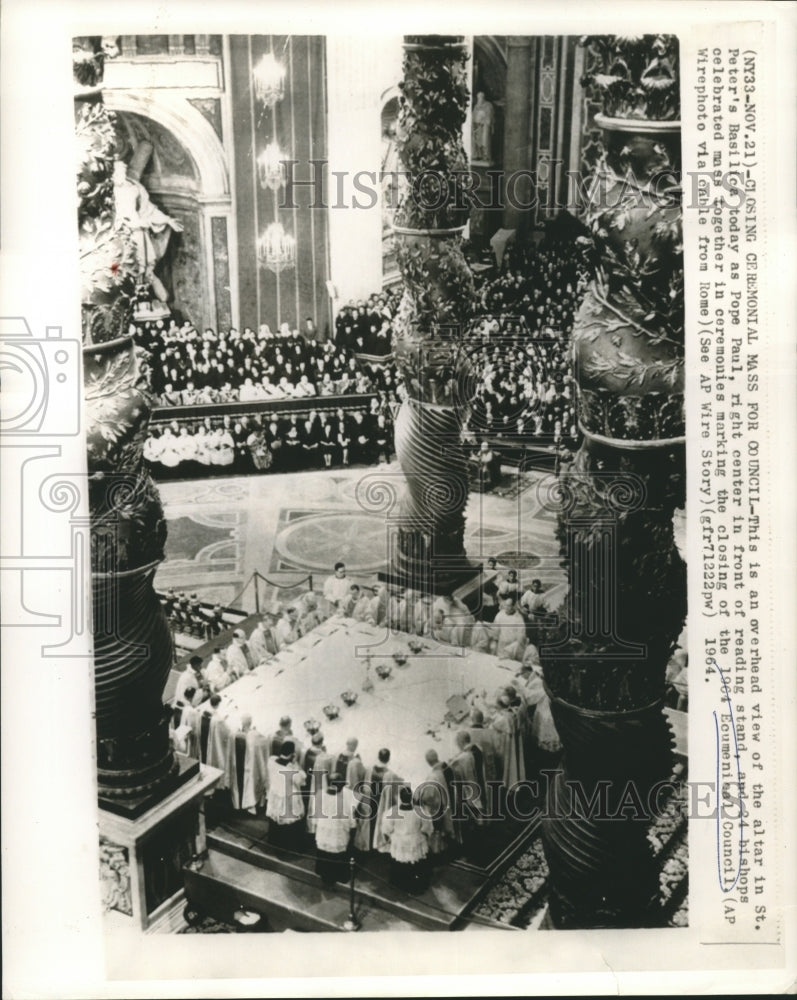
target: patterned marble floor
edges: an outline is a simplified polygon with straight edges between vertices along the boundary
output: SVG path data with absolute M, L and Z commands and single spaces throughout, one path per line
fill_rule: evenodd
M 255 570 L 275 584 L 289 588 L 311 574 L 318 590 L 337 559 L 345 559 L 351 579 L 370 583 L 387 561 L 388 518 L 395 512 L 404 481 L 397 463 L 379 467 L 163 483 L 159 487 L 168 523 L 167 557 L 159 570 L 155 586 L 198 593 L 201 599 L 255 611 L 255 585 L 246 586 Z M 466 551 L 472 559 L 481 561 L 494 554 L 502 561 L 525 568 L 524 581 L 531 568 L 547 587 L 564 582 L 554 535 L 556 509 L 553 477 L 548 473 L 506 471 L 497 490 L 489 494 L 471 493 L 466 511 Z M 258 586 L 261 608 L 274 599 L 277 589 L 261 582 Z

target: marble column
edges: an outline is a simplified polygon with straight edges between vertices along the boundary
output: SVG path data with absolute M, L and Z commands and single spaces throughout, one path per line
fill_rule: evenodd
M 533 195 L 530 179 L 510 180 L 518 171 L 527 171 L 531 168 L 530 155 L 530 102 L 532 95 L 531 60 L 531 38 L 527 36 L 510 36 L 507 40 L 507 66 L 505 108 L 504 161 L 504 183 L 502 192 L 504 200 L 503 228 L 522 230 L 525 211 L 516 204 L 509 204 L 517 200 L 528 205 Z

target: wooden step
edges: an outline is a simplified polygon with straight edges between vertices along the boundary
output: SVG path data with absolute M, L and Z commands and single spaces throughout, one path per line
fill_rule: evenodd
M 386 855 L 370 855 L 365 862 L 366 870 L 358 864 L 356 878 L 356 895 L 371 907 L 377 907 L 418 929 L 453 930 L 484 890 L 484 879 L 472 873 L 454 869 L 446 865 L 434 869 L 430 888 L 417 896 L 409 896 L 388 882 L 389 860 Z M 320 889 L 321 883 L 314 869 L 314 858 L 310 856 L 292 856 L 270 846 L 262 847 L 232 829 L 219 826 L 207 833 L 207 843 L 214 851 L 262 869 L 274 872 L 308 888 Z M 338 891 L 344 894 L 349 890 L 344 886 Z
M 245 908 L 257 912 L 265 918 L 265 931 L 341 932 L 349 915 L 349 888 L 328 889 L 297 880 L 210 848 L 200 871 L 184 868 L 185 891 L 188 904 L 202 913 L 232 924 L 236 909 Z M 363 930 L 409 931 L 417 929 L 417 925 L 373 906 L 369 901 L 358 896 L 356 904 L 356 914 Z

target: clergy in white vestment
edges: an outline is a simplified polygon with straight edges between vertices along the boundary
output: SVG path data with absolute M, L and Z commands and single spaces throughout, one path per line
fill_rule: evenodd
M 328 885 L 337 882 L 345 882 L 348 878 L 348 860 L 352 832 L 356 827 L 355 809 L 356 803 L 351 790 L 338 781 L 334 780 L 328 784 L 325 782 L 323 791 L 319 796 L 316 812 L 314 828 L 316 848 L 316 872 L 324 883 Z
M 266 614 L 257 623 L 249 637 L 248 642 L 249 649 L 255 665 L 265 662 L 279 651 L 280 645 L 275 629 L 276 619 L 272 614 Z
M 429 875 L 427 860 L 429 853 L 429 839 L 434 831 L 432 821 L 419 809 L 413 807 L 410 785 L 400 785 L 397 807 L 385 815 L 383 822 L 383 833 L 391 859 L 390 880 L 393 885 L 411 894 L 424 891 L 428 887 Z
M 201 667 L 202 661 L 201 657 L 194 656 L 184 667 L 177 680 L 174 697 L 175 702 L 186 702 L 186 691 L 189 687 L 194 690 L 194 694 L 189 703 L 193 705 L 197 705 L 201 702 L 203 695 L 202 691 L 197 682 L 197 673 Z
M 175 750 L 188 756 L 197 757 L 196 733 L 198 724 L 197 719 L 200 712 L 190 703 L 195 689 L 188 687 L 185 691 L 185 701 L 175 700 L 170 721 L 170 729 L 173 745 Z
M 245 634 L 242 629 L 236 629 L 233 633 L 232 641 L 226 652 L 228 668 L 231 675 L 236 679 L 246 675 L 255 665 L 253 658 L 249 650 Z
M 325 599 L 335 610 L 339 609 L 340 604 L 349 596 L 351 582 L 346 575 L 346 568 L 344 562 L 335 562 L 333 575 L 329 576 L 325 581 L 323 589 L 323 595 Z
M 413 610 L 413 620 L 414 632 L 419 636 L 427 636 L 432 633 L 434 621 L 433 602 L 432 594 L 422 594 L 415 603 Z
M 449 643 L 460 646 L 470 646 L 472 627 L 475 620 L 465 604 L 460 600 L 449 594 L 438 597 L 434 603 L 436 636 Z M 442 614 L 442 623 L 438 622 Z
M 286 607 L 282 616 L 277 623 L 276 632 L 281 648 L 289 645 L 302 636 L 303 632 L 300 625 L 298 617 L 298 611 L 295 605 L 292 604 Z
M 302 607 L 299 620 L 299 626 L 301 633 L 305 635 L 319 625 L 325 620 L 318 607 L 318 601 L 314 593 L 310 591 L 303 596 L 301 603 Z
M 373 587 L 374 595 L 369 602 L 369 612 L 367 620 L 370 624 L 380 626 L 385 624 L 387 619 L 387 610 L 388 598 L 387 589 L 384 583 L 380 582 Z
M 220 648 L 216 647 L 205 669 L 205 677 L 209 686 L 214 693 L 218 692 L 231 683 L 233 678 L 227 668 L 226 656 Z
M 520 602 L 530 615 L 539 617 L 543 617 L 548 614 L 548 602 L 539 579 L 533 579 L 529 589 L 523 593 Z
M 515 599 L 511 597 L 507 597 L 501 601 L 501 608 L 497 614 L 491 627 L 496 645 L 495 650 L 495 655 L 503 659 L 511 659 L 522 661 L 527 641 L 526 621 L 517 610 Z
M 347 596 L 341 600 L 337 607 L 337 613 L 344 617 L 352 618 L 356 607 L 361 598 L 361 590 L 358 584 L 350 584 Z
M 221 696 L 215 693 L 203 706 L 194 719 L 194 734 L 198 757 L 202 763 L 209 763 L 208 758 L 210 746 L 210 734 L 211 724 L 221 702 Z
M 369 619 L 371 611 L 371 598 L 368 591 L 360 591 L 359 587 L 356 596 L 357 598 L 351 610 L 350 617 L 359 622 L 365 622 Z
M 530 738 L 534 746 L 545 754 L 553 756 L 558 755 L 563 747 L 551 711 L 550 700 L 546 694 L 537 705 L 530 727 Z
M 476 652 L 489 653 L 492 645 L 492 638 L 490 634 L 490 626 L 485 622 L 478 622 L 472 627 L 470 647 Z

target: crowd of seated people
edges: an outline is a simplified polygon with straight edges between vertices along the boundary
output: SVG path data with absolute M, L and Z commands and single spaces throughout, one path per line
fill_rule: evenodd
M 356 354 L 363 354 L 381 357 L 391 353 L 392 349 L 392 321 L 398 307 L 402 291 L 400 287 L 387 290 L 379 294 L 371 295 L 367 300 L 347 303 L 339 312 L 335 321 L 335 342 Z
M 160 320 L 139 324 L 137 338 L 153 357 L 153 385 L 164 406 L 306 398 L 310 407 L 314 397 L 374 392 L 379 394 L 379 413 L 322 415 L 298 416 L 263 414 L 211 417 L 188 424 L 184 421 L 153 430 L 145 454 L 157 475 L 206 476 L 210 467 L 224 467 L 232 474 L 260 471 L 287 471 L 389 460 L 392 447 L 392 424 L 405 390 L 388 350 L 400 288 L 343 307 L 335 320 L 335 340 L 320 342 L 313 320 L 306 320 L 303 329 L 290 329 L 284 322 L 276 335 L 267 326 L 224 334 Z M 568 345 L 574 314 L 588 278 L 588 268 L 577 244 L 542 244 L 536 248 L 509 245 L 499 272 L 483 279 L 478 292 L 483 312 L 468 333 L 478 388 L 464 425 L 464 442 L 471 448 L 476 466 L 483 466 L 482 488 L 490 489 L 499 481 L 501 456 L 514 446 L 532 443 L 565 451 L 576 447 L 578 434 Z M 384 339 L 383 349 L 375 350 L 373 336 Z
M 531 336 L 536 336 L 549 327 L 558 336 L 569 336 L 575 315 L 590 278 L 590 266 L 578 241 L 558 241 L 533 247 L 523 244 L 510 243 L 504 255 L 500 272 L 484 283 L 480 290 L 481 307 L 486 314 L 513 316 L 518 320 L 523 320 Z
M 469 333 L 476 344 L 471 364 L 480 372 L 479 386 L 465 430 L 475 447 L 479 436 L 518 441 L 538 440 L 555 446 L 564 443 L 574 446 L 577 436 L 573 380 L 569 355 L 569 341 L 575 315 L 591 273 L 579 244 L 561 242 L 533 247 L 510 244 L 505 253 L 499 273 L 484 280 L 478 292 L 483 313 Z
M 189 322 L 179 326 L 173 321 L 156 320 L 136 324 L 136 341 L 150 353 L 152 361 L 152 385 L 163 406 L 174 406 L 342 395 L 380 390 L 395 393 L 396 385 L 393 372 L 378 363 L 360 364 L 347 346 L 334 341 L 319 341 L 312 321 L 307 319 L 305 331 L 291 330 L 284 322 L 276 335 L 264 323 L 256 334 L 251 328 L 217 333 L 209 328 L 200 334 Z
M 557 336 L 548 328 L 532 339 L 519 323 L 499 317 L 486 316 L 478 323 L 473 335 L 476 342 L 471 358 L 473 366 L 478 366 L 481 376 L 465 427 L 467 438 L 475 445 L 479 437 L 502 438 L 506 443 L 536 441 L 556 445 L 563 441 L 574 442 L 577 436 L 575 408 L 575 389 L 568 356 L 567 341 Z
M 176 476 L 183 478 L 201 478 L 213 473 L 234 475 L 258 472 L 293 472 L 353 465 L 366 465 L 390 461 L 393 453 L 393 410 L 383 393 L 379 398 L 372 397 L 370 409 L 361 408 L 261 414 L 226 415 L 150 426 L 149 435 L 144 447 L 144 457 L 154 477 L 161 480 Z

